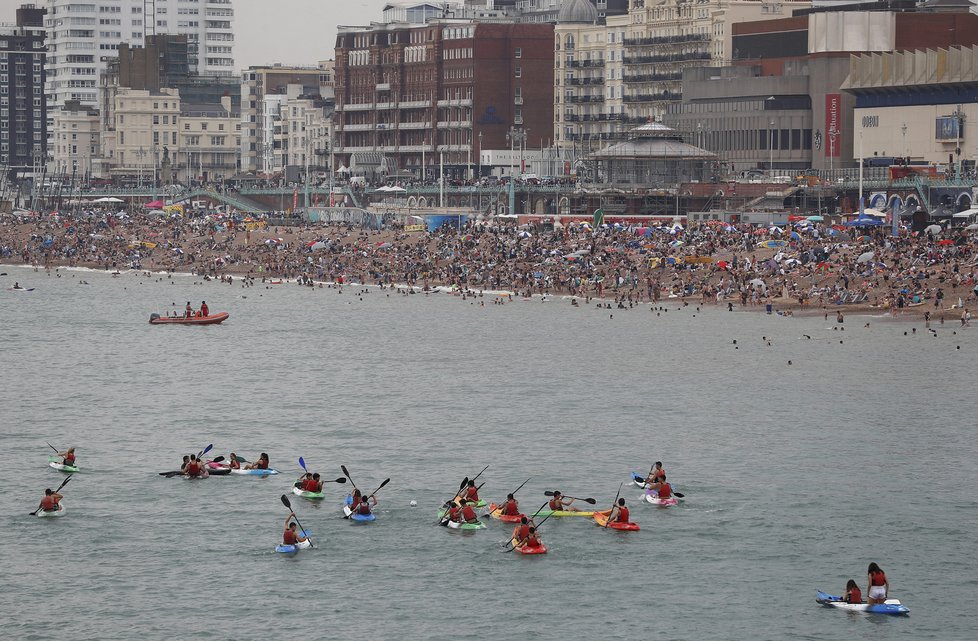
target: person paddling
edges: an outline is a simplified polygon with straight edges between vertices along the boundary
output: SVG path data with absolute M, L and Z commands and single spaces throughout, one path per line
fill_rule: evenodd
M 323 483 L 321 482 L 319 473 L 314 473 L 306 476 L 306 477 L 303 489 L 308 492 L 321 493 L 323 488 Z
M 269 457 L 267 453 L 261 453 L 258 460 L 252 463 L 247 464 L 245 468 L 247 470 L 265 470 L 269 468 Z
M 449 501 L 444 504 L 445 512 L 442 521 L 443 523 L 448 522 L 461 522 L 461 508 L 457 502 L 453 501 Z
M 477 488 L 474 480 L 469 480 L 466 487 L 459 497 L 474 504 L 478 504 L 480 501 Z
M 518 542 L 522 541 L 528 538 L 530 534 L 530 528 L 535 527 L 535 523 L 528 517 L 524 515 L 520 518 L 520 523 L 514 528 L 512 536 Z
M 608 518 L 608 522 L 629 523 L 629 511 L 625 504 L 625 498 L 619 498 L 617 504 L 610 513 Z
M 472 506 L 472 502 L 464 499 L 461 502 L 461 518 L 464 523 L 478 523 L 479 521 L 478 517 Z
M 517 544 L 513 547 L 538 547 L 543 544 L 536 532 L 536 528 L 532 526 L 528 530 L 527 536 L 517 541 Z
M 662 461 L 656 461 L 650 473 L 646 479 L 646 483 L 649 485 L 656 483 L 665 478 L 665 473 L 662 467 Z
M 291 511 L 285 522 L 285 530 L 283 536 L 283 544 L 288 545 L 296 545 L 307 540 L 303 533 L 297 532 L 297 523 L 294 521 L 295 513 Z
M 498 508 L 502 515 L 511 516 L 516 516 L 520 514 L 518 501 L 515 499 L 514 494 L 510 493 L 507 498 L 503 505 Z
M 188 465 L 190 461 L 190 455 L 184 455 L 180 469 L 181 473 L 185 473 Z
M 867 601 L 868 605 L 880 604 L 884 603 L 888 597 L 889 589 L 889 585 L 887 577 L 880 567 L 874 561 L 868 565 L 868 578 Z
M 230 469 L 240 469 L 240 462 L 237 456 L 234 452 L 231 452 L 229 458 L 229 463 Z
M 58 511 L 59 507 L 59 502 L 63 499 L 62 495 L 49 488 L 45 490 L 45 496 L 42 498 L 38 509 L 42 512 L 51 512 Z
M 564 498 L 561 492 L 555 490 L 551 499 L 548 504 L 550 511 L 570 511 L 577 512 L 579 509 L 571 505 L 576 499 L 572 498 L 568 499 Z
M 362 516 L 369 516 L 371 513 L 371 502 L 372 500 L 372 505 L 377 506 L 377 501 L 375 497 L 371 495 L 372 496 L 362 496 L 358 505 L 354 508 L 353 512 Z
M 76 464 L 75 447 L 70 447 L 64 452 L 59 452 L 55 455 L 62 457 L 62 464 L 68 466 L 73 467 L 77 467 Z
M 184 473 L 187 476 L 192 478 L 197 477 L 202 477 L 206 476 L 204 467 L 197 458 L 197 456 L 192 454 L 189 461 L 186 466 Z
M 312 478 L 312 473 L 306 472 L 300 476 L 294 484 L 295 487 L 301 490 L 305 491 L 306 489 L 307 481 Z
M 658 481 L 649 485 L 648 489 L 657 493 L 659 499 L 662 500 L 672 498 L 672 489 L 670 484 L 666 480 L 666 476 L 664 473 L 660 476 Z

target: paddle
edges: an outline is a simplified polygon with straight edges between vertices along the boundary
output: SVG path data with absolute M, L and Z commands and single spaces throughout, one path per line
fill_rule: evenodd
M 63 481 L 54 492 L 55 494 L 59 493 L 61 489 L 65 487 L 65 486 L 71 479 L 73 475 L 68 475 Z M 34 517 L 41 508 L 39 504 L 39 508 L 32 512 L 28 514 Z
M 451 501 L 446 501 L 442 507 L 444 508 L 444 513 L 434 525 L 438 525 L 446 527 L 449 521 L 448 514 L 449 506 L 453 504 L 454 499 Z M 466 476 L 460 484 L 455 496 L 455 498 L 458 498 L 463 490 L 467 485 L 469 480 Z
M 483 473 L 488 469 L 489 465 L 487 465 L 482 471 L 470 480 L 474 481 L 478 479 L 482 474 Z
M 178 470 L 176 471 L 162 472 L 158 474 L 167 478 L 170 478 L 184 474 L 182 470 Z
M 290 502 L 287 496 L 283 494 L 281 498 L 282 503 L 289 509 L 293 517 L 301 530 L 305 533 L 305 530 L 301 523 L 298 519 L 293 510 Z M 313 543 L 307 533 L 306 536 L 310 543 L 310 548 L 314 547 Z
M 621 483 L 619 489 L 613 502 L 611 510 L 609 512 L 608 517 L 603 527 L 603 528 L 607 528 L 611 521 L 611 514 L 613 513 L 614 509 L 617 504 L 618 499 L 620 495 L 620 492 L 623 486 L 623 483 Z
M 372 497 L 390 482 L 391 478 L 386 478 L 381 484 L 375 491 L 368 495 L 365 495 L 369 498 Z M 342 517 L 345 519 L 349 519 L 354 512 L 353 511 L 357 506 L 351 506 L 351 513 Z M 343 472 L 346 472 L 345 468 Z M 352 479 L 351 482 L 352 485 Z
M 585 498 L 575 497 L 567 495 L 560 495 L 563 497 L 572 499 L 576 500 L 580 500 L 591 505 L 595 505 L 597 501 L 593 498 Z M 545 491 L 545 496 L 554 496 L 554 491 Z
M 341 469 L 346 477 L 349 479 L 350 483 L 353 487 L 354 489 L 358 489 L 354 482 L 353 483 L 352 478 L 347 469 L 345 465 L 341 465 Z
M 325 480 L 321 482 L 325 483 L 330 482 L 334 482 L 340 484 L 345 484 L 347 479 L 344 477 L 338 477 L 337 479 L 333 480 Z
M 210 462 L 218 463 L 222 462 L 226 459 L 225 458 L 224 456 L 219 456 L 215 458 Z
M 511 494 L 515 496 L 519 489 L 520 489 L 533 477 L 530 477 L 514 490 Z M 490 516 L 493 512 L 497 511 L 501 511 L 502 507 L 501 506 L 497 506 L 496 510 L 493 510 L 490 514 Z
M 308 470 L 306 467 L 303 457 L 299 456 L 298 462 L 301 468 L 306 472 L 308 472 Z
M 47 445 L 57 453 L 60 451 L 48 442 L 46 442 Z
M 213 449 L 213 444 L 208 444 L 210 445 L 206 446 L 203 450 L 198 453 L 197 458 L 199 460 L 201 460 L 201 457 L 212 449 Z

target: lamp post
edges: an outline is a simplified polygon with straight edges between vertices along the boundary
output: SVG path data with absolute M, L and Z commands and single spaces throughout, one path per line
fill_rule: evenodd
M 901 126 L 902 138 L 903 143 L 902 148 L 902 154 L 904 158 L 908 157 L 907 151 L 906 140 L 906 136 L 908 127 L 906 122 L 903 122 Z
M 829 138 L 829 147 L 830 169 L 830 174 L 833 172 L 834 168 L 835 142 L 838 132 L 833 124 L 829 129 L 827 133 Z

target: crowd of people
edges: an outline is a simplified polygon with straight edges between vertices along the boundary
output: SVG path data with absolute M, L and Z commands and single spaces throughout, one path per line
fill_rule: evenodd
M 790 227 L 759 227 L 710 221 L 703 224 L 646 227 L 569 222 L 547 225 L 519 225 L 490 218 L 428 232 L 394 226 L 375 231 L 344 224 L 305 224 L 277 227 L 194 211 L 184 216 L 154 217 L 106 212 L 90 212 L 78 217 L 4 218 L 0 224 L 0 261 L 41 267 L 78 266 L 114 271 L 128 270 L 188 272 L 232 282 L 231 274 L 257 280 L 268 279 L 414 286 L 420 289 L 443 286 L 465 291 L 508 291 L 520 296 L 569 296 L 589 303 L 593 297 L 622 308 L 670 298 L 740 307 L 775 305 L 779 308 L 847 306 L 881 308 L 897 313 L 912 309 L 941 314 L 952 308 L 959 313 L 978 296 L 978 235 L 974 229 L 929 227 L 929 233 L 904 231 L 892 238 L 887 228 L 860 229 L 802 221 Z

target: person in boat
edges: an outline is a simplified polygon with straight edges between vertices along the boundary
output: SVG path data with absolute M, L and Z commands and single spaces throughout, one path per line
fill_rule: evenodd
M 868 578 L 867 603 L 871 605 L 885 603 L 889 591 L 889 585 L 887 577 L 880 567 L 874 561 L 868 565 Z
M 648 486 L 648 490 L 656 492 L 660 500 L 668 499 L 672 497 L 672 490 L 671 485 L 667 482 L 665 473 L 660 476 L 658 481 L 653 483 Z
M 200 309 L 200 315 L 203 317 L 207 317 L 209 314 L 209 309 L 205 301 L 202 301 Z
M 63 496 L 49 488 L 47 488 L 38 508 L 40 511 L 47 512 L 57 511 L 59 508 L 59 503 Z
M 64 452 L 58 452 L 56 456 L 62 457 L 62 464 L 67 466 L 76 467 L 75 447 L 70 447 Z
M 849 579 L 846 585 L 845 597 L 844 598 L 845 602 L 851 604 L 862 604 L 862 599 L 861 592 L 855 580 Z
M 465 499 L 461 499 L 461 517 L 463 522 L 468 523 L 478 523 L 479 519 L 473 507 L 473 502 Z
M 308 480 L 312 478 L 312 473 L 306 472 L 300 476 L 293 485 L 301 490 L 305 491 L 306 485 Z
M 191 454 L 190 459 L 184 470 L 184 474 L 189 477 L 201 477 L 205 476 L 205 469 L 200 460 L 198 460 L 196 455 Z
M 532 525 L 528 530 L 527 536 L 519 540 L 518 541 L 516 547 L 537 547 L 543 544 L 536 532 L 536 528 Z
M 571 505 L 576 499 L 571 498 L 569 499 L 564 498 L 560 491 L 554 491 L 553 496 L 547 505 L 551 511 L 568 511 L 577 512 L 579 509 Z
M 295 516 L 294 512 L 291 511 L 285 522 L 285 530 L 283 536 L 283 545 L 296 545 L 307 540 L 303 533 L 297 532 L 297 523 L 293 520 Z
M 306 477 L 303 489 L 308 492 L 321 493 L 323 488 L 319 473 L 314 473 Z
M 520 522 L 513 530 L 512 538 L 516 538 L 517 542 L 526 540 L 529 537 L 531 528 L 535 527 L 535 524 L 532 519 L 524 515 L 521 517 Z
M 373 505 L 376 506 L 377 502 L 376 498 L 372 496 L 362 496 L 359 503 L 353 508 L 353 513 L 363 516 L 369 516 L 371 513 L 371 500 Z
M 461 507 L 455 500 L 445 502 L 443 507 L 445 511 L 442 520 L 442 524 L 447 525 L 448 522 L 461 522 Z
M 360 490 L 354 487 L 354 488 L 351 494 L 351 499 L 350 506 L 356 506 L 360 504 L 361 494 Z
M 646 479 L 646 483 L 650 485 L 659 481 L 660 479 L 665 477 L 665 473 L 662 467 L 662 461 L 656 461 L 653 466 L 652 470 Z
M 185 317 L 190 319 L 193 315 L 193 309 L 189 300 L 187 303 L 185 309 Z
M 466 487 L 459 497 L 474 504 L 478 504 L 480 501 L 477 488 L 474 480 L 469 480 Z
M 508 494 L 506 500 L 498 509 L 502 515 L 511 516 L 515 516 L 520 514 L 519 509 L 519 505 L 513 494 Z
M 188 465 L 190 461 L 190 455 L 184 455 L 180 469 L 181 473 L 185 473 Z
M 229 458 L 229 463 L 230 469 L 240 469 L 240 461 L 235 453 L 231 452 Z
M 609 522 L 628 523 L 629 521 L 629 511 L 625 504 L 625 498 L 619 498 L 616 506 L 611 511 L 609 515 Z
M 252 463 L 247 464 L 245 468 L 247 470 L 265 470 L 269 468 L 269 458 L 267 453 L 261 453 L 259 459 Z

